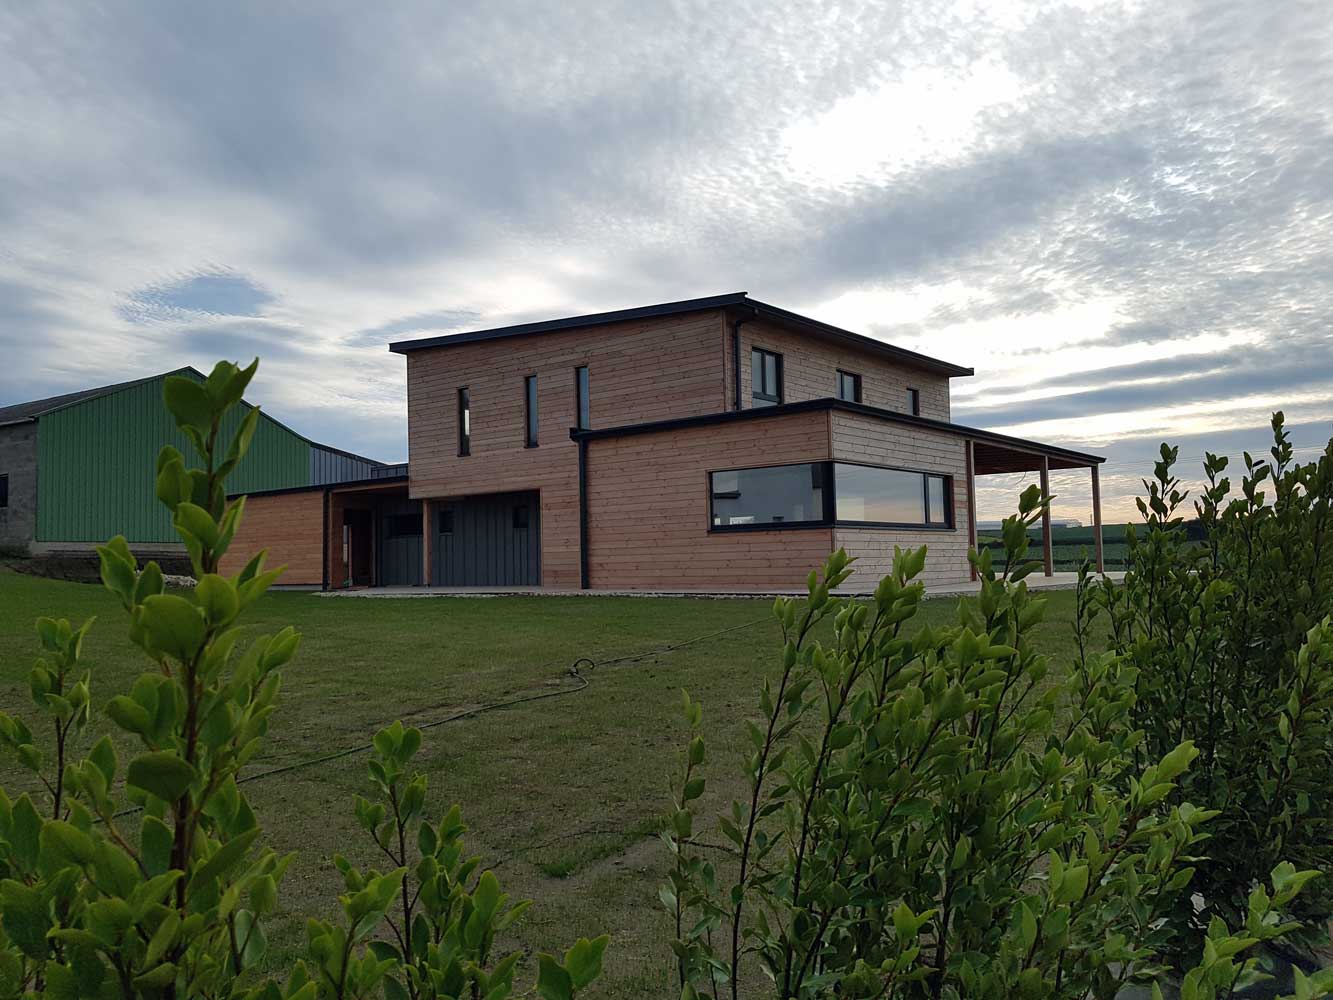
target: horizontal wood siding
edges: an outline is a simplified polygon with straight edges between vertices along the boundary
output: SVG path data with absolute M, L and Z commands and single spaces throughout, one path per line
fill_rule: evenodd
M 323 561 L 321 549 L 321 528 L 323 521 L 323 491 L 313 491 L 248 497 L 239 529 L 221 563 L 223 575 L 238 573 L 259 549 L 268 549 L 266 567 L 270 569 L 286 564 L 287 570 L 278 581 L 278 585 L 322 585 Z
M 898 412 L 909 412 L 907 389 L 911 387 L 921 390 L 921 416 L 950 420 L 950 381 L 947 377 L 896 364 L 870 351 L 823 341 L 810 335 L 792 332 L 760 321 L 747 321 L 741 325 L 741 408 L 748 409 L 751 404 L 751 349 L 756 346 L 783 355 L 784 403 L 837 396 L 836 373 L 839 369 L 861 375 L 862 381 L 862 400 L 865 404 Z M 727 371 L 733 370 L 728 359 Z
M 702 588 L 725 590 L 799 587 L 811 569 L 820 565 L 832 549 L 831 528 L 710 533 L 708 472 L 730 468 L 824 460 L 829 457 L 828 414 L 809 413 L 756 421 L 589 442 L 588 469 L 589 562 L 591 587 L 637 589 Z
M 554 587 L 579 586 L 577 447 L 568 437 L 576 421 L 575 367 L 589 367 L 591 425 L 596 428 L 717 412 L 724 407 L 724 387 L 718 370 L 725 329 L 720 310 L 665 319 L 647 320 L 419 351 L 407 355 L 411 497 L 447 498 L 477 494 L 534 490 L 540 492 L 541 584 Z M 524 378 L 536 373 L 538 382 L 538 447 L 525 448 Z M 458 456 L 457 389 L 469 388 L 471 408 L 471 455 Z
M 834 543 L 858 559 L 848 586 L 865 590 L 891 571 L 894 547 L 928 546 L 927 564 L 922 578 L 929 584 L 960 583 L 969 580 L 965 452 L 963 437 L 925 429 L 901 427 L 864 415 L 832 412 L 832 458 L 945 474 L 953 477 L 954 528 L 950 530 L 911 530 L 837 527 Z

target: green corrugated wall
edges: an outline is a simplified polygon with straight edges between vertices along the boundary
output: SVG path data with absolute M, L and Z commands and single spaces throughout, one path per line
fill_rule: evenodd
M 197 456 L 166 410 L 163 401 L 163 377 L 41 416 L 38 422 L 38 471 L 37 542 L 102 542 L 120 533 L 136 543 L 178 542 L 169 514 L 155 497 L 155 462 L 159 449 L 169 443 L 185 454 L 187 465 L 197 464 Z M 250 449 L 228 481 L 228 492 L 264 490 L 308 485 L 310 474 L 310 443 L 262 415 Z M 227 442 L 245 413 L 239 407 L 231 413 L 222 431 Z

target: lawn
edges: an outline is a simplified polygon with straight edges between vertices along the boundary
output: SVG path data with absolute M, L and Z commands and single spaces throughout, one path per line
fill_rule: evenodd
M 510 894 L 540 900 L 516 932 L 516 947 L 550 950 L 583 935 L 612 934 L 605 976 L 592 996 L 622 998 L 672 995 L 668 921 L 656 896 L 666 869 L 666 851 L 652 833 L 668 799 L 668 781 L 680 744 L 679 691 L 683 686 L 704 702 L 711 757 L 705 812 L 717 812 L 741 789 L 733 777 L 760 679 L 774 664 L 780 637 L 768 601 L 568 597 L 349 599 L 288 592 L 266 595 L 247 618 L 256 633 L 294 624 L 304 635 L 303 648 L 285 674 L 284 694 L 269 744 L 253 772 L 363 745 L 377 728 L 398 718 L 423 726 L 493 702 L 542 693 L 561 694 L 427 728 L 419 761 L 430 774 L 433 813 L 459 801 L 471 829 L 470 844 L 498 873 Z M 331 859 L 338 852 L 366 865 L 376 860 L 352 818 L 352 795 L 367 791 L 363 753 L 254 781 L 246 787 L 273 848 L 298 854 L 281 891 L 287 915 L 270 931 L 272 967 L 285 968 L 302 944 L 305 914 L 332 914 L 341 884 Z M 124 610 L 100 587 L 25 577 L 0 568 L 0 705 L 31 720 L 25 680 L 37 647 L 32 622 L 39 615 L 99 618 L 85 646 L 97 705 L 126 688 L 144 664 L 125 638 Z M 1057 664 L 1072 654 L 1072 593 L 1055 591 L 1041 640 Z M 582 691 L 567 669 L 579 657 L 604 660 L 646 652 L 650 655 L 588 671 L 590 684 Z M 0 781 L 12 795 L 32 785 L 7 758 L 0 762 Z M 923 605 L 929 621 L 951 620 L 957 601 L 939 598 Z M 726 629 L 730 632 L 667 652 L 662 647 Z

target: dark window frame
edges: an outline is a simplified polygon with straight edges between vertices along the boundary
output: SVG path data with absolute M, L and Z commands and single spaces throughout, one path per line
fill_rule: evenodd
M 784 401 L 784 363 L 782 354 L 762 347 L 752 345 L 751 358 L 751 408 L 754 408 L 757 400 L 762 405 L 781 405 Z M 753 375 L 756 356 L 763 358 L 771 357 L 775 359 L 774 372 L 776 382 L 775 393 L 761 392 L 754 384 Z M 762 363 L 759 370 L 764 371 Z
M 470 390 L 468 386 L 458 387 L 457 394 L 458 448 L 458 457 L 466 457 L 471 455 L 470 442 L 471 438 L 470 427 Z
M 590 391 L 590 373 L 587 365 L 581 365 L 574 368 L 576 430 L 591 430 Z
M 846 401 L 862 403 L 862 376 L 858 373 L 836 368 L 836 379 L 835 388 L 837 398 Z M 843 395 L 843 378 L 852 379 L 853 397 L 849 398 Z
M 385 536 L 389 539 L 409 537 L 421 537 L 423 528 L 422 519 L 419 513 L 396 513 L 385 515 Z M 411 530 L 399 530 L 410 523 L 414 526 Z
M 921 416 L 921 404 L 920 389 L 913 387 L 907 387 L 908 399 L 908 410 L 913 416 Z
M 864 462 L 825 459 L 815 461 L 782 463 L 711 469 L 707 470 L 705 480 L 708 493 L 707 524 L 709 533 L 786 530 L 816 528 L 849 527 L 873 529 L 949 532 L 957 530 L 954 512 L 954 476 L 944 473 Z M 761 469 L 820 465 L 825 466 L 823 492 L 824 518 L 814 520 L 726 525 L 714 525 L 714 499 L 713 478 L 714 474 Z M 836 518 L 837 500 L 836 465 L 847 465 L 921 475 L 923 498 L 924 523 L 904 522 L 864 521 Z M 930 522 L 929 479 L 943 480 L 944 521 Z
M 0 473 L 0 509 L 7 509 L 9 505 L 9 473 Z
M 533 373 L 524 377 L 524 448 L 537 448 L 539 443 L 538 386 L 537 375 Z

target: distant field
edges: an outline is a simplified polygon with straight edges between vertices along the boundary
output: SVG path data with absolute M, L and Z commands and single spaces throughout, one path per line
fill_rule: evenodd
M 1052 544 L 1054 567 L 1057 571 L 1075 571 L 1083 560 L 1093 558 L 1094 551 L 1093 530 L 1090 526 L 1078 527 L 1053 528 L 1052 533 Z M 1103 525 L 1103 548 L 1105 568 L 1109 570 L 1122 570 L 1126 568 L 1128 545 L 1124 540 L 1126 525 L 1122 524 Z M 983 547 L 1002 550 L 1002 544 L 997 531 L 978 534 L 978 544 Z M 1039 555 L 1041 534 L 1040 529 L 1029 532 Z

